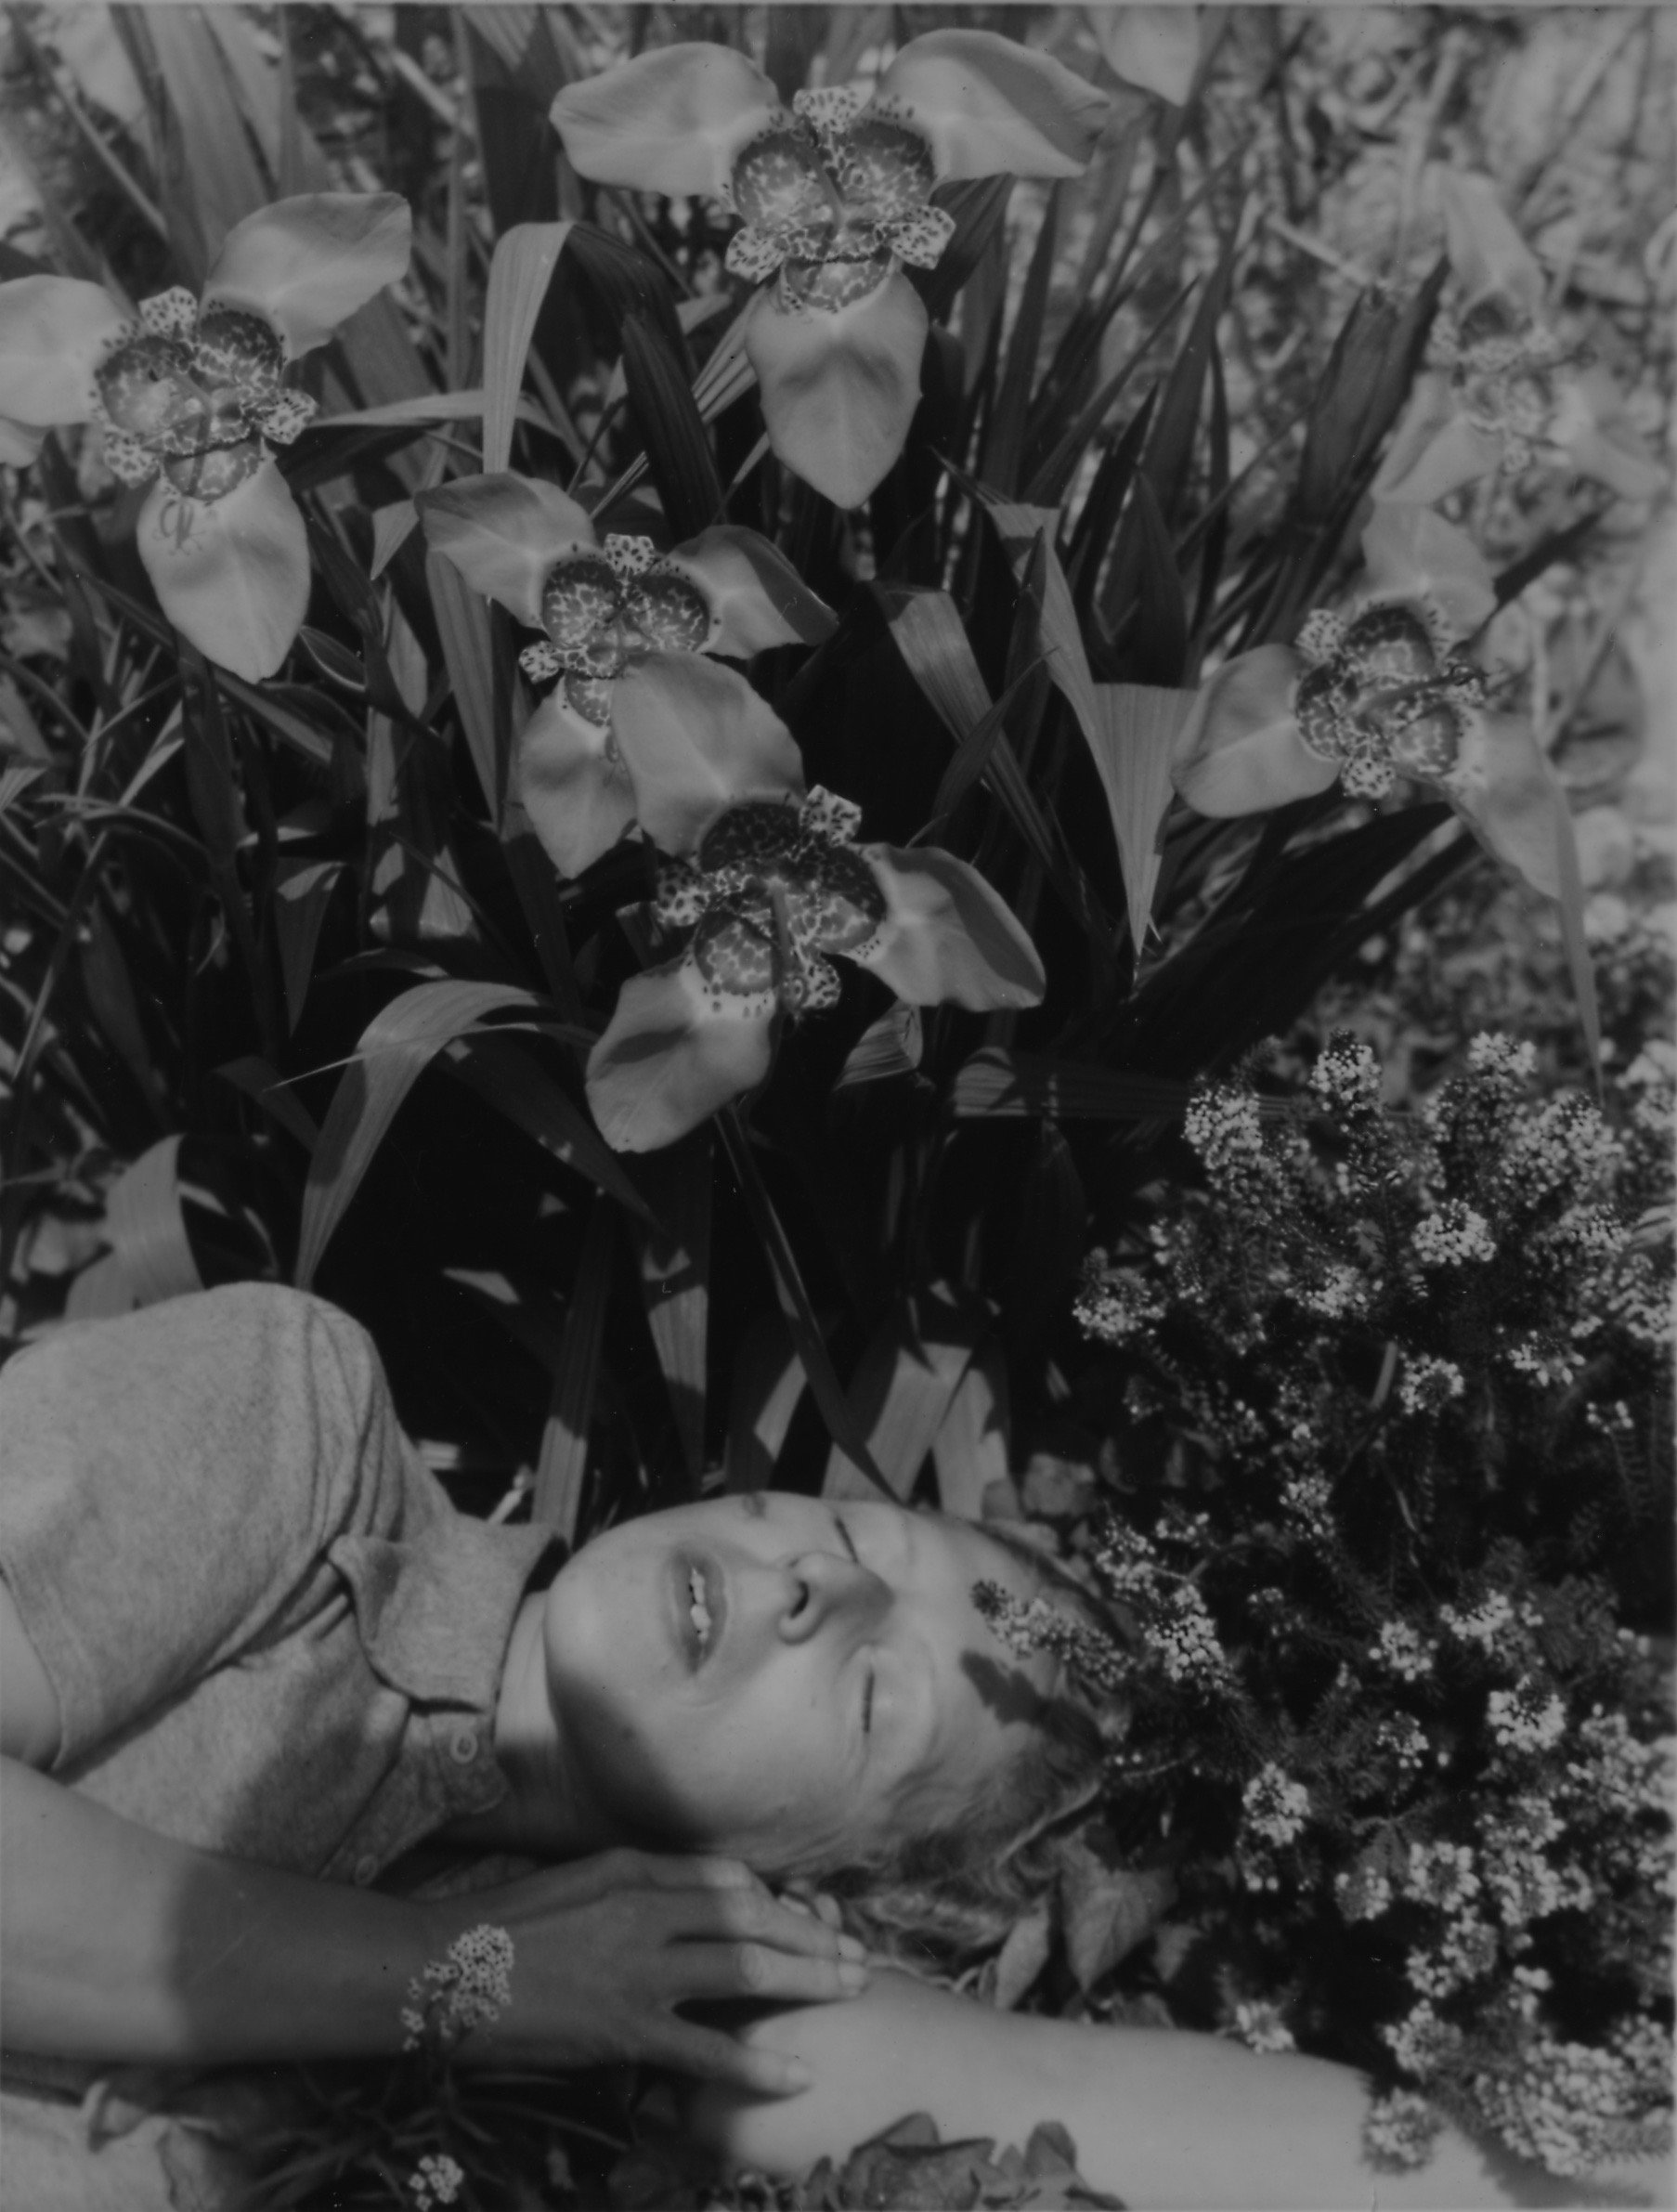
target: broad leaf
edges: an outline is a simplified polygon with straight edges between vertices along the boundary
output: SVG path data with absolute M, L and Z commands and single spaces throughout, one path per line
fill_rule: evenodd
M 490 475 L 506 468 L 510 456 L 515 414 L 531 338 L 554 269 L 572 228 L 569 222 L 514 225 L 497 241 L 491 262 L 485 304 L 483 339 L 484 380 L 483 469 Z
M 1193 692 L 1133 685 L 1098 685 L 1094 689 L 1097 737 L 1090 747 L 1108 800 L 1120 854 L 1132 943 L 1138 959 L 1142 955 L 1160 863 L 1155 839 L 1172 794 L 1171 765 L 1174 748 L 1196 696 Z

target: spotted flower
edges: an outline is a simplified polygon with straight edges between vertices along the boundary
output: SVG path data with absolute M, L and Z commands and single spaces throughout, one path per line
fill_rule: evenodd
M 1488 848 L 1548 896 L 1559 895 L 1561 839 L 1573 834 L 1564 798 L 1526 718 L 1491 709 L 1488 678 L 1462 646 L 1495 609 L 1495 592 L 1485 562 L 1466 535 L 1424 507 L 1379 502 L 1362 538 L 1365 569 L 1359 604 L 1347 615 L 1319 609 L 1307 618 L 1292 647 L 1270 644 L 1231 658 L 1202 685 L 1177 740 L 1171 771 L 1176 790 L 1200 813 L 1228 817 L 1262 811 L 1325 790 L 1337 780 L 1352 796 L 1380 800 L 1401 775 L 1432 786 L 1455 807 Z
M 474 586 L 544 635 L 519 657 L 532 680 L 559 679 L 526 725 L 519 750 L 521 797 L 540 839 L 563 875 L 578 875 L 637 820 L 663 852 L 684 854 L 708 819 L 731 800 L 781 791 L 800 772 L 792 740 L 742 677 L 699 656 L 746 657 L 773 645 L 817 642 L 832 630 L 833 617 L 766 540 L 745 528 L 720 525 L 662 555 L 648 538 L 598 533 L 586 512 L 553 486 L 505 473 L 459 480 L 418 498 L 428 541 Z
M 660 873 L 655 913 L 665 927 L 693 931 L 678 957 L 625 983 L 610 1023 L 589 1057 L 586 1086 L 595 1118 L 611 1145 L 621 1151 L 658 1150 L 767 1078 L 781 1021 L 835 1005 L 840 987 L 835 956 L 871 970 L 910 1005 L 954 1003 L 977 1010 L 1034 1005 L 1044 992 L 1044 972 L 1029 938 L 994 891 L 970 865 L 933 847 L 906 850 L 856 843 L 860 810 L 817 787 L 805 797 L 790 778 L 776 797 L 730 804 L 710 821 L 688 860 L 671 859 Z
M 866 498 L 901 454 L 917 400 L 928 314 L 903 266 L 935 267 L 955 230 L 931 196 L 939 182 L 1007 173 L 1037 178 L 1075 176 L 1086 165 L 1107 101 L 1053 59 L 988 31 L 940 30 L 906 43 L 868 97 L 842 85 L 798 93 L 788 111 L 771 81 L 744 56 L 716 44 L 683 43 L 651 51 L 558 94 L 552 118 L 577 171 L 601 183 L 672 195 L 708 194 L 743 220 L 726 255 L 732 272 L 760 286 L 744 328 L 744 350 L 758 378 L 771 446 L 786 466 L 840 506 L 852 508 Z
M 136 522 L 137 550 L 169 620 L 204 656 L 252 681 L 273 674 L 289 649 L 306 611 L 310 571 L 305 525 L 273 458 L 313 417 L 315 402 L 284 382 L 288 364 L 326 340 L 344 319 L 407 269 L 411 222 L 406 202 L 392 194 L 318 193 L 281 201 L 246 218 L 228 232 L 199 299 L 178 288 L 142 301 L 136 316 L 98 284 L 45 275 L 0 283 L 0 421 L 33 442 L 48 428 L 94 422 L 102 431 L 106 462 L 124 483 L 151 487 Z
M 1622 396 L 1609 374 L 1545 321 L 1541 267 L 1499 202 L 1490 178 L 1438 167 L 1435 173 L 1446 223 L 1447 251 L 1461 298 L 1459 311 L 1439 320 L 1428 367 L 1419 379 L 1373 490 L 1377 499 L 1428 504 L 1489 475 L 1518 475 L 1538 464 L 1556 466 L 1598 482 L 1618 496 L 1634 499 L 1653 494 L 1664 480 L 1626 416 Z

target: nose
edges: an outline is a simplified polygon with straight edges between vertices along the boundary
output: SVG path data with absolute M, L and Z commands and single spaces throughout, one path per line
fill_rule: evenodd
M 794 1645 L 810 1639 L 830 1620 L 840 1618 L 866 1627 L 879 1619 L 891 1603 L 890 1586 L 873 1571 L 838 1554 L 813 1550 L 792 1561 L 786 1570 L 786 1593 L 775 1625 L 782 1642 Z

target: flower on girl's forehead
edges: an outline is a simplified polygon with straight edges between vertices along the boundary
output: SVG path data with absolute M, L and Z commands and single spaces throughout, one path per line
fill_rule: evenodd
M 578 173 L 603 183 L 670 194 L 708 194 L 743 219 L 726 252 L 730 271 L 763 287 L 751 303 L 742 342 L 760 384 L 770 444 L 789 468 L 842 507 L 859 505 L 900 455 L 917 400 L 928 314 L 903 267 L 935 267 L 955 232 L 954 219 L 931 199 L 939 182 L 1007 174 L 1035 178 L 1079 176 L 1086 165 L 1107 108 L 1106 98 L 1050 57 L 988 31 L 942 30 L 907 42 L 869 95 L 842 85 L 796 93 L 787 111 L 770 79 L 743 55 L 720 46 L 688 42 L 654 50 L 559 93 L 552 117 Z
M 341 322 L 407 269 L 411 222 L 406 202 L 393 194 L 319 193 L 289 199 L 254 213 L 228 232 L 199 297 L 178 287 L 142 301 L 135 317 L 103 287 L 70 278 L 29 277 L 0 285 L 0 417 L 37 438 L 49 428 L 92 422 L 101 429 L 106 463 L 124 484 L 151 487 L 136 523 L 136 545 L 166 616 L 204 656 L 251 680 L 273 674 L 290 648 L 306 609 L 310 572 L 304 522 L 274 462 L 274 449 L 292 443 L 315 415 L 315 401 L 283 382 L 289 363 L 324 342 Z

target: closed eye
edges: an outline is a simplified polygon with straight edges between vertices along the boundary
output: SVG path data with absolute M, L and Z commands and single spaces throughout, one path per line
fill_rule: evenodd
M 864 1695 L 862 1717 L 863 1731 L 865 1736 L 871 1732 L 871 1726 L 875 1682 L 873 1671 L 870 1667 L 866 1679 Z
M 835 1513 L 832 1517 L 839 1538 L 852 1560 L 860 1566 L 859 1555 L 850 1532 L 840 1516 Z

